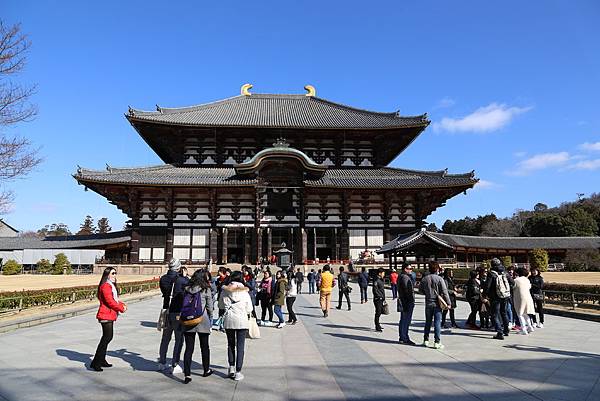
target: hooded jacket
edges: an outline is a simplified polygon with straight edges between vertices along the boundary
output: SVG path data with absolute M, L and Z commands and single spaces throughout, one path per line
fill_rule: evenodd
M 287 283 L 288 283 L 287 279 L 283 278 L 277 279 L 274 296 L 273 300 L 275 305 L 285 305 L 286 289 Z
M 249 329 L 249 320 L 248 315 L 252 312 L 253 307 L 248 288 L 241 283 L 237 282 L 233 282 L 228 285 L 222 286 L 219 305 L 222 305 L 225 310 L 223 321 L 223 325 L 225 329 Z

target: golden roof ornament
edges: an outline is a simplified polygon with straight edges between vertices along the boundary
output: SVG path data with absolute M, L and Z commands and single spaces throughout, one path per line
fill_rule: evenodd
M 306 96 L 313 97 L 317 96 L 316 95 L 316 90 L 314 86 L 310 85 L 305 85 L 304 88 L 307 91 Z
M 249 96 L 252 94 L 248 91 L 254 86 L 251 84 L 247 83 L 241 86 L 241 95 L 248 96 Z

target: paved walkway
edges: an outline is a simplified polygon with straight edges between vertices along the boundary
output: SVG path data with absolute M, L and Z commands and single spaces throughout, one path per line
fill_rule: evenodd
M 238 383 L 225 378 L 227 365 L 224 334 L 215 332 L 211 335 L 212 364 L 217 373 L 209 378 L 201 378 L 199 363 L 194 363 L 195 374 L 190 384 L 182 385 L 182 378 L 155 372 L 157 351 L 160 335 L 153 326 L 161 304 L 158 297 L 131 305 L 129 311 L 120 318 L 116 326 L 115 338 L 109 347 L 109 359 L 115 366 L 99 373 L 86 369 L 99 338 L 100 330 L 93 313 L 0 335 L 0 400 L 209 400 L 267 401 L 272 400 L 438 400 L 442 401 L 499 400 L 600 400 L 600 324 L 552 316 L 547 317 L 546 327 L 530 336 L 511 335 L 504 341 L 491 340 L 493 333 L 457 329 L 443 334 L 442 341 L 446 346 L 443 351 L 397 344 L 397 312 L 382 318 L 384 333 L 377 333 L 372 330 L 373 307 L 371 303 L 362 305 L 357 302 L 358 291 L 353 291 L 353 311 L 333 310 L 328 319 L 322 318 L 316 295 L 301 295 L 296 302 L 300 324 L 282 329 L 262 328 L 263 339 L 247 341 L 247 355 L 244 368 L 245 380 Z M 419 297 L 410 334 L 415 341 L 422 340 L 423 306 Z M 457 317 L 464 318 L 467 314 L 467 305 L 459 302 Z M 199 346 L 194 357 L 199 361 Z

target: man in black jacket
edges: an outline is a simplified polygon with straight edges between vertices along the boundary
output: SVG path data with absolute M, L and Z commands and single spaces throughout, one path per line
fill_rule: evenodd
M 349 312 L 351 310 L 350 295 L 350 289 L 348 281 L 348 274 L 344 272 L 344 267 L 340 265 L 338 278 L 339 300 L 338 305 L 335 309 L 341 309 L 344 295 L 346 297 L 348 310 Z
M 510 297 L 510 293 L 505 297 L 499 296 L 498 281 L 506 279 L 506 283 L 507 281 L 504 268 L 501 262 L 498 258 L 493 258 L 491 261 L 491 270 L 484 287 L 484 292 L 491 303 L 492 317 L 495 327 L 497 333 L 494 339 L 502 340 L 509 335 L 509 331 L 507 311 L 507 301 Z
M 295 274 L 296 283 L 297 287 L 297 293 L 300 294 L 301 294 L 303 281 L 304 281 L 304 275 L 301 271 L 300 268 L 298 268 L 296 273 Z
M 412 268 L 408 263 L 403 263 L 401 274 L 397 281 L 398 295 L 397 306 L 401 316 L 399 324 L 399 342 L 404 344 L 415 345 L 415 343 L 409 339 L 408 330 L 410 325 L 415 304 L 414 287 L 411 276 Z
M 169 271 L 159 279 L 159 285 L 163 298 L 163 309 L 168 309 L 168 323 L 167 327 L 163 329 L 159 352 L 158 371 L 164 371 L 169 368 L 166 364 L 166 356 L 169 344 L 174 332 L 175 334 L 175 343 L 171 365 L 172 373 L 182 373 L 183 371 L 179 365 L 181 352 L 183 344 L 183 333 L 179 321 L 183 301 L 184 289 L 190 279 L 180 274 L 182 266 L 178 259 L 171 259 L 169 262 Z
M 383 331 L 379 321 L 380 317 L 383 312 L 383 305 L 385 301 L 385 291 L 383 279 L 385 275 L 385 270 L 379 267 L 378 272 L 373 284 L 373 299 L 375 307 L 375 316 L 374 320 L 375 324 L 375 328 L 378 333 Z

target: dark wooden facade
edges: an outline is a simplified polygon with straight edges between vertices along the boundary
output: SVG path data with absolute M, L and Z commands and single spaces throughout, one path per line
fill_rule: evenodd
M 318 259 L 349 260 L 365 249 L 375 250 L 399 234 L 422 226 L 426 217 L 449 198 L 465 191 L 477 182 L 472 173 L 451 175 L 444 171 L 429 172 L 396 169 L 385 166 L 430 123 L 425 116 L 401 117 L 394 113 L 369 112 L 302 95 L 245 95 L 186 109 L 160 109 L 156 112 L 131 111 L 126 117 L 154 151 L 165 161 L 165 165 L 147 168 L 118 169 L 108 167 L 106 171 L 80 169 L 74 176 L 78 182 L 105 197 L 129 217 L 132 228 L 130 262 L 163 262 L 173 257 L 199 263 L 211 260 L 218 263 L 254 263 L 262 257 L 270 257 L 283 241 L 294 254 L 296 263 Z

